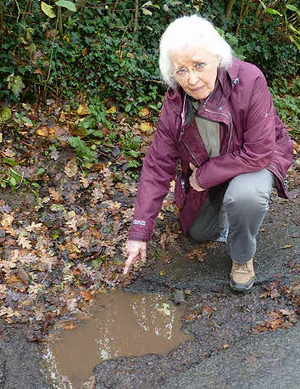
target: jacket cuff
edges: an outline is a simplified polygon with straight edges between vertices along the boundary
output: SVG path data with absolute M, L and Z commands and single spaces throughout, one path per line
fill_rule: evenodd
M 201 179 L 201 167 L 199 167 L 196 172 L 196 179 L 198 184 L 201 188 L 205 190 L 210 188 L 204 183 L 203 182 Z
M 145 238 L 139 237 L 137 237 L 133 235 L 129 235 L 128 240 L 133 241 L 139 241 L 146 242 L 149 241 Z

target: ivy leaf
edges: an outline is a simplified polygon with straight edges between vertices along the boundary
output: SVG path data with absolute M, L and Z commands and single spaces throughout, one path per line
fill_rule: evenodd
M 77 10 L 75 4 L 73 2 L 64 0 L 60 0 L 55 2 L 55 4 L 58 6 L 66 8 L 71 11 L 74 12 L 78 11 Z
M 153 13 L 149 10 L 145 8 L 141 8 L 142 11 L 144 15 L 148 15 L 151 16 L 152 14 Z
M 10 109 L 8 107 L 4 107 L 0 114 L 0 124 L 2 124 L 10 119 L 12 115 Z
M 44 13 L 49 17 L 51 18 L 55 18 L 56 16 L 55 12 L 53 11 L 53 7 L 49 5 L 44 2 L 41 2 L 41 8 Z
M 12 90 L 12 91 L 15 96 L 18 96 L 25 87 L 24 82 L 23 84 L 21 76 L 14 76 L 14 74 L 12 74 L 7 78 L 8 84 L 8 89 Z

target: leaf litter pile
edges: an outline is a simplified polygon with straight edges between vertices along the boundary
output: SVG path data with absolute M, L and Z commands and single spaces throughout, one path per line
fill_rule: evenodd
M 76 108 L 56 103 L 50 100 L 43 110 L 37 104 L 29 105 L 24 104 L 16 109 L 3 108 L 0 114 L 0 259 L 0 317 L 8 323 L 28 323 L 34 331 L 28 340 L 41 340 L 58 320 L 67 320 L 80 311 L 85 311 L 89 301 L 110 287 L 124 287 L 136 277 L 139 271 L 138 267 L 125 277 L 122 273 L 125 258 L 124 247 L 133 213 L 133 206 L 142 159 L 151 143 L 155 127 L 150 112 L 146 107 L 140 111 L 136 120 L 129 121 L 113 106 L 102 109 L 96 106 L 88 107 L 84 104 L 77 104 Z M 177 212 L 174 206 L 171 186 L 171 190 L 164 203 L 152 241 L 159 251 L 162 262 L 171 262 L 170 255 L 163 249 L 177 246 L 180 229 Z M 295 312 L 281 311 L 256 327 L 257 332 L 291 325 Z M 293 187 L 299 182 L 300 161 L 299 157 L 300 145 L 294 141 L 295 163 L 288 176 Z M 191 251 L 187 256 L 199 260 L 205 255 L 202 247 Z
M 85 106 L 81 105 L 75 110 L 64 108 L 50 101 L 46 110 L 41 111 L 37 105 L 23 105 L 23 113 L 6 109 L 0 128 L 1 163 L 0 172 L 0 277 L 0 316 L 10 323 L 28 323 L 40 333 L 32 339 L 42 338 L 58 319 L 67 319 L 80 310 L 85 310 L 87 303 L 106 288 L 125 286 L 138 274 L 138 268 L 125 277 L 122 273 L 125 258 L 123 250 L 132 217 L 141 160 L 151 141 L 154 129 L 148 110 L 144 109 L 136 123 L 128 124 L 113 107 L 105 111 L 104 122 L 108 122 L 107 117 L 112 114 L 111 120 L 118 124 L 109 129 L 99 122 L 88 124 L 94 127 L 91 138 L 83 123 L 94 118 Z M 179 233 L 177 220 L 173 229 L 170 227 L 154 239 L 162 247 L 166 241 L 175 240 Z M 169 215 L 176 221 L 175 209 L 169 197 L 159 217 L 163 219 Z M 134 151 L 134 142 L 138 142 L 139 150 Z

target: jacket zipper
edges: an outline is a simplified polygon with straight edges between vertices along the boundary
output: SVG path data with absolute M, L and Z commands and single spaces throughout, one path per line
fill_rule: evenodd
M 230 134 L 227 149 L 227 153 L 229 153 L 230 142 L 231 142 L 233 134 L 233 126 L 232 117 L 229 111 L 228 115 L 224 114 L 225 113 L 211 111 L 205 108 L 204 110 L 209 113 L 217 115 L 226 117 L 230 122 Z M 190 154 L 197 167 L 201 166 L 200 165 L 197 161 L 194 155 L 182 138 L 185 130 L 183 125 L 180 135 L 179 141 L 183 141 L 182 142 Z M 185 115 L 185 113 L 186 95 L 185 94 L 183 105 L 183 109 L 181 114 L 182 124 L 184 123 Z M 211 95 L 210 95 L 208 99 L 205 102 L 203 107 L 205 107 L 205 106 L 209 99 Z
M 192 152 L 183 140 L 181 140 L 181 141 L 184 145 L 190 154 L 197 167 L 200 167 L 200 165 L 197 161 L 193 153 Z

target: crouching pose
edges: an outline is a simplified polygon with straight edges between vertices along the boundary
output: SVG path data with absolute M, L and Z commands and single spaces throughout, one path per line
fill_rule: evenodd
M 199 243 L 211 240 L 226 241 L 229 230 L 232 265 L 229 284 L 237 291 L 247 291 L 252 287 L 255 278 L 253 259 L 256 249 L 256 239 L 262 222 L 268 210 L 268 203 L 273 185 L 277 188 L 278 196 L 288 198 L 284 179 L 293 157 L 292 143 L 283 124 L 276 113 L 264 75 L 255 65 L 233 58 L 230 46 L 225 42 L 210 22 L 197 15 L 177 19 L 169 25 L 161 39 L 159 64 L 162 76 L 168 87 L 155 136 L 144 161 L 138 193 L 135 204 L 135 214 L 130 230 L 127 246 L 128 257 L 124 270 L 125 275 L 133 262 L 146 259 L 146 243 L 150 238 L 164 198 L 168 191 L 170 182 L 175 178 L 177 164 L 180 160 L 181 174 L 176 178 L 175 193 L 175 202 L 180 211 L 180 218 L 183 231 L 188 233 Z

